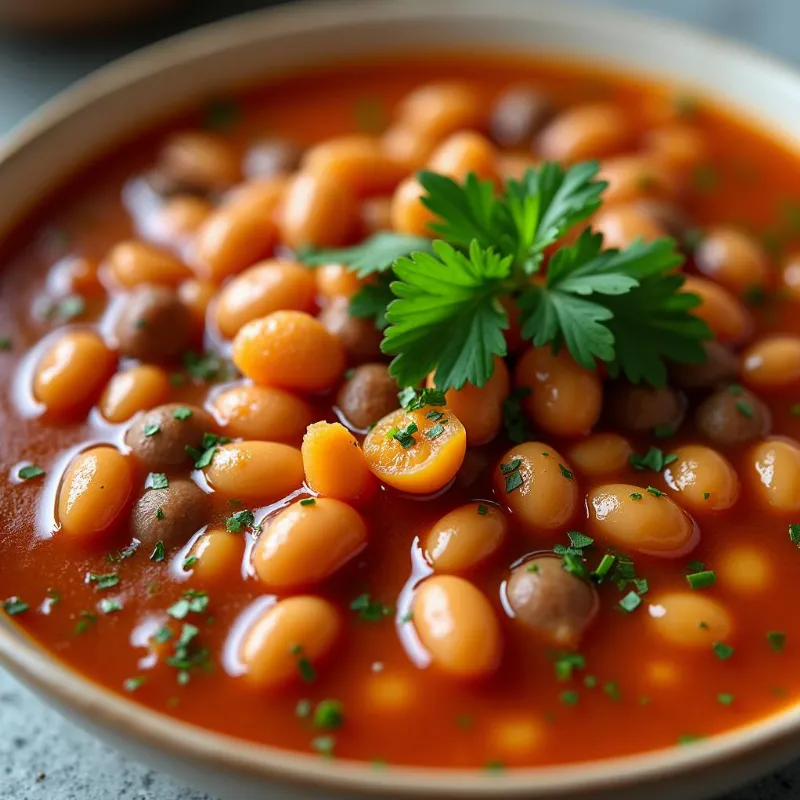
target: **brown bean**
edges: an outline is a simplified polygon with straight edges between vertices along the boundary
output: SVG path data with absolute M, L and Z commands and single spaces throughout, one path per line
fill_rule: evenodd
M 243 170 L 246 180 L 268 178 L 293 172 L 298 168 L 303 151 L 298 145 L 287 139 L 276 137 L 269 137 L 258 140 L 250 145 L 245 153 L 243 161 Z
M 529 84 L 520 84 L 509 88 L 496 99 L 492 108 L 489 123 L 491 137 L 499 145 L 506 148 L 524 148 L 530 145 L 533 138 L 554 115 L 555 109 L 551 99 L 537 87 Z
M 148 489 L 139 499 L 132 510 L 131 519 L 132 536 L 149 545 L 161 540 L 166 546 L 183 544 L 200 528 L 209 522 L 210 498 L 191 481 L 187 479 L 171 479 L 168 486 L 162 489 Z
M 200 131 L 186 131 L 173 134 L 167 141 L 159 154 L 158 167 L 168 178 L 196 191 L 213 191 L 223 189 L 237 182 L 242 177 L 235 152 L 229 143 L 223 139 L 212 134 Z
M 719 384 L 733 380 L 738 374 L 739 364 L 737 356 L 728 348 L 716 340 L 702 343 L 706 353 L 706 362 L 699 364 L 674 364 L 670 369 L 670 379 L 679 387 L 689 389 L 712 388 Z
M 185 349 L 193 328 L 189 310 L 179 299 L 175 291 L 166 287 L 143 285 L 132 291 L 126 298 L 114 328 L 120 354 L 147 361 L 156 361 L 176 356 Z
M 197 406 L 171 403 L 159 406 L 136 417 L 125 434 L 125 442 L 135 457 L 149 470 L 159 470 L 179 466 L 188 466 L 192 461 L 185 448 L 199 448 L 205 432 L 216 432 L 216 425 L 209 414 Z
M 635 202 L 635 207 L 649 217 L 670 236 L 681 242 L 693 226 L 693 221 L 686 211 L 677 204 L 664 200 L 652 198 L 645 198 Z
M 398 387 L 395 379 L 390 376 L 386 364 L 368 363 L 355 368 L 339 390 L 337 397 L 337 405 L 351 427 L 358 430 L 366 430 L 371 425 L 399 407 L 397 395 Z
M 599 607 L 597 593 L 593 586 L 563 569 L 561 559 L 550 556 L 542 556 L 523 562 L 512 570 L 506 589 L 507 600 L 518 621 L 547 640 L 551 644 L 559 646 L 575 646 L 596 615 Z
M 640 432 L 652 431 L 657 428 L 669 427 L 676 429 L 681 423 L 685 414 L 686 402 L 682 394 L 667 387 L 657 388 L 641 385 L 635 385 L 620 383 L 609 388 L 606 403 L 606 408 L 610 418 L 614 424 L 627 431 Z
M 771 416 L 765 404 L 749 391 L 735 384 L 718 390 L 705 399 L 696 409 L 695 422 L 699 430 L 714 443 L 723 446 L 740 444 L 760 438 L 768 432 L 771 424 Z
M 323 325 L 342 345 L 350 363 L 361 363 L 379 358 L 381 354 L 380 345 L 382 338 L 382 332 L 378 330 L 372 320 L 354 317 L 349 312 L 349 298 L 337 297 L 320 313 L 318 319 Z

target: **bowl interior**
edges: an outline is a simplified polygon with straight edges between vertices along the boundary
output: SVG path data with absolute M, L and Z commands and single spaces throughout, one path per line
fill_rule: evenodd
M 738 46 L 670 23 L 655 22 L 611 11 L 586 10 L 539 0 L 459 0 L 406 0 L 380 3 L 328 0 L 260 12 L 183 35 L 129 57 L 95 74 L 52 102 L 16 130 L 0 153 L 0 181 L 7 201 L 0 205 L 0 235 L 5 234 L 42 198 L 91 160 L 180 108 L 242 85 L 327 61 L 383 52 L 438 50 L 518 52 L 600 63 L 605 67 L 657 75 L 728 104 L 767 127 L 786 144 L 800 146 L 800 78 L 788 68 Z M 384 775 L 357 764 L 322 762 L 314 757 L 287 753 L 199 730 L 136 705 L 81 678 L 0 619 L 0 658 L 27 682 L 121 740 L 143 742 L 146 749 L 257 781 L 275 776 L 302 783 L 385 794 L 437 796 L 620 797 L 627 788 L 633 798 L 646 787 L 653 797 L 672 796 L 679 782 L 687 797 L 701 795 L 703 775 L 719 790 L 789 758 L 800 727 L 798 708 L 690 748 L 651 753 L 585 765 L 514 771 L 497 777 L 465 772 L 395 769 Z

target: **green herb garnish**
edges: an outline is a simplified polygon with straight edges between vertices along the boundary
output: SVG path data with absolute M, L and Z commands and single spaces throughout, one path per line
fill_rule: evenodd
M 17 473 L 18 478 L 24 481 L 31 480 L 41 476 L 45 475 L 45 470 L 41 467 L 35 464 L 30 464 L 20 468 Z
M 136 676 L 126 679 L 123 683 L 123 690 L 131 693 L 137 691 L 140 687 L 146 683 L 146 676 Z
M 16 595 L 3 601 L 2 608 L 8 616 L 13 616 L 21 614 L 29 610 L 29 605 Z
M 150 473 L 149 477 L 151 488 L 156 489 L 166 489 L 169 485 L 169 481 L 167 475 L 164 473 Z
M 295 657 L 299 674 L 302 680 L 307 683 L 313 683 L 316 679 L 316 671 L 311 663 L 305 656 L 303 647 L 298 644 L 294 644 L 290 649 L 291 654 Z
M 118 573 L 114 572 L 105 574 L 88 573 L 87 578 L 87 582 L 95 584 L 95 588 L 98 590 L 104 590 L 115 587 L 119 584 L 120 579 Z
M 150 555 L 150 560 L 156 562 L 163 562 L 166 556 L 165 551 L 165 546 L 163 542 L 159 540 L 156 543 L 153 550 Z
M 345 264 L 361 278 L 389 270 L 399 258 L 420 252 L 432 252 L 432 241 L 428 238 L 383 231 L 374 234 L 360 244 L 352 247 L 322 250 L 307 248 L 298 253 L 299 260 L 310 266 L 320 266 L 332 263 Z
M 734 648 L 727 644 L 722 642 L 715 642 L 713 645 L 713 650 L 716 656 L 721 660 L 728 660 L 734 653 Z
M 325 699 L 319 702 L 314 711 L 313 723 L 315 727 L 326 730 L 334 730 L 340 728 L 344 721 L 344 716 L 341 703 L 336 700 Z
M 255 520 L 254 514 L 251 510 L 246 509 L 236 512 L 226 519 L 226 530 L 233 533 L 238 533 L 247 527 L 253 527 Z
M 648 469 L 652 470 L 656 472 L 660 472 L 667 466 L 677 460 L 678 456 L 675 454 L 665 454 L 659 447 L 651 446 L 645 455 L 641 455 L 636 453 L 632 453 L 629 460 L 631 464 L 636 470 L 641 471 Z
M 777 653 L 782 652 L 785 646 L 787 637 L 786 632 L 774 631 L 767 632 L 767 640 L 772 650 Z
M 679 292 L 683 279 L 673 269 L 682 261 L 671 240 L 636 243 L 624 251 L 603 250 L 602 237 L 585 230 L 572 245 L 562 246 L 550 259 L 544 284 L 530 283 L 530 276 L 540 270 L 545 250 L 597 210 L 604 184 L 594 180 L 598 164 L 591 162 L 565 168 L 551 162 L 527 173 L 522 181 L 509 181 L 497 197 L 492 183 L 469 175 L 463 185 L 436 173 L 423 172 L 418 176 L 426 193 L 421 200 L 439 218 L 430 227 L 445 240 L 434 242 L 433 253 L 416 253 L 394 262 L 393 302 L 387 312 L 389 324 L 381 349 L 395 357 L 390 369 L 401 385 L 415 385 L 434 370 L 438 388 L 460 388 L 467 382 L 483 387 L 493 373 L 495 357 L 507 354 L 503 332 L 508 327 L 508 315 L 498 299 L 512 295 L 522 312 L 522 336 L 536 345 L 565 345 L 577 363 L 593 368 L 597 360 L 605 361 L 613 378 L 623 373 L 630 381 L 663 385 L 666 380 L 665 357 L 685 363 L 700 363 L 705 357 L 700 341 L 711 337 L 708 326 L 689 312 L 700 303 L 696 296 Z
M 349 607 L 353 611 L 357 612 L 360 619 L 369 622 L 378 622 L 394 613 L 392 608 L 378 601 L 372 600 L 369 593 L 365 593 L 360 595 L 351 602 Z
M 692 589 L 696 590 L 709 587 L 716 583 L 716 573 L 712 570 L 705 570 L 686 575 L 686 579 Z

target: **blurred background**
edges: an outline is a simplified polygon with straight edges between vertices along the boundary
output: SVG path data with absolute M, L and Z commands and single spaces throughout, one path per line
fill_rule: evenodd
M 9 130 L 49 98 L 93 70 L 148 43 L 221 18 L 293 0 L 73 0 L 0 0 L 0 136 Z M 216 800 L 122 757 L 60 718 L 0 669 L 0 800 Z M 579 0 L 584 7 L 614 6 L 677 19 L 742 41 L 800 65 L 800 0 Z M 800 762 L 772 776 L 719 800 L 792 800 L 800 797 Z
M 123 0 L 0 0 L 0 134 L 4 133 L 48 98 L 89 72 L 118 57 L 159 39 L 221 18 L 291 0 Z M 800 62 L 797 32 L 800 28 L 800 0 L 629 0 L 581 0 L 586 7 L 609 5 L 672 17 L 744 40 L 785 59 Z

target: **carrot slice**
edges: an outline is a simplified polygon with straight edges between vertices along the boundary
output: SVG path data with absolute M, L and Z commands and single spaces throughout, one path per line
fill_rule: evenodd
M 435 492 L 444 487 L 455 476 L 463 461 L 466 450 L 466 432 L 461 422 L 447 407 L 426 407 L 409 412 L 400 409 L 381 419 L 365 438 L 363 447 L 370 469 L 384 483 L 397 489 L 414 494 L 426 494 Z
M 376 484 L 362 451 L 353 435 L 341 424 L 322 421 L 308 425 L 301 449 L 306 480 L 311 489 L 323 496 L 337 499 L 346 502 L 351 502 L 363 499 L 369 495 Z

